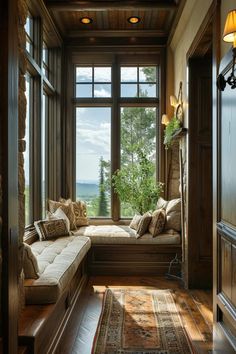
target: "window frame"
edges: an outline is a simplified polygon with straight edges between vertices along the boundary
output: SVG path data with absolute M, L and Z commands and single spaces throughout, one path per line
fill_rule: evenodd
M 79 98 L 75 97 L 76 79 L 76 66 L 82 66 L 79 61 L 74 63 L 73 68 L 73 77 L 71 81 L 73 94 L 72 103 L 73 128 L 74 132 L 76 128 L 75 123 L 76 120 L 75 115 L 76 107 L 82 107 L 111 106 L 111 174 L 113 174 L 116 170 L 120 168 L 120 115 L 121 107 L 156 107 L 156 179 L 158 179 L 160 175 L 159 160 L 159 153 L 161 144 L 159 143 L 160 135 L 159 127 L 161 107 L 160 106 L 160 97 L 126 97 L 121 97 L 120 92 L 121 82 L 120 78 L 121 66 L 135 66 L 139 67 L 150 66 L 155 66 L 157 79 L 156 84 L 157 96 L 158 96 L 161 91 L 161 70 L 160 63 L 158 63 L 139 60 L 139 64 L 135 59 L 130 63 L 124 63 L 115 56 L 112 63 L 112 98 Z M 121 218 L 121 210 L 119 201 L 117 196 L 114 192 L 114 188 L 111 189 L 111 218 L 101 218 L 103 217 L 91 218 L 92 220 L 110 219 L 116 222 L 120 220 L 131 219 L 129 218 Z M 74 133 L 73 154 L 73 164 L 76 164 L 75 154 L 76 155 L 75 135 Z M 99 62 L 99 65 L 94 61 L 91 65 L 104 67 L 106 62 L 103 63 Z M 72 180 L 73 186 L 76 182 L 75 173 L 75 168 L 73 168 L 73 175 Z M 73 193 L 72 197 L 75 198 L 75 186 L 72 189 Z M 86 67 L 90 66 L 87 61 Z
M 56 64 L 59 59 L 60 47 L 52 48 L 53 44 L 47 44 L 47 34 L 44 30 L 45 19 L 39 9 L 31 8 L 31 2 L 29 2 L 29 14 L 33 23 L 33 52 L 29 53 L 25 47 L 25 51 L 27 60 L 27 71 L 32 78 L 33 82 L 31 102 L 32 102 L 32 111 L 30 116 L 31 136 L 31 144 L 29 148 L 31 164 L 30 174 L 31 186 L 31 207 L 30 224 L 26 226 L 26 231 L 30 230 L 34 221 L 44 217 L 43 210 L 42 194 L 43 190 L 42 185 L 42 134 L 45 134 L 45 197 L 45 201 L 48 197 L 50 192 L 53 194 L 54 183 L 49 181 L 49 179 L 55 178 L 56 173 L 50 174 L 54 166 L 49 167 L 49 160 L 56 160 L 53 156 L 57 155 L 54 145 L 55 141 L 52 136 L 53 143 L 49 143 L 49 137 L 52 134 L 58 134 L 54 127 L 57 126 L 58 103 L 59 103 L 57 95 L 60 90 L 60 82 L 57 76 L 61 74 Z M 48 103 L 46 111 L 45 124 L 45 132 L 42 131 L 43 110 L 42 103 L 44 92 L 48 98 Z M 47 66 L 48 70 L 44 71 L 43 49 L 44 43 L 46 43 L 48 54 Z

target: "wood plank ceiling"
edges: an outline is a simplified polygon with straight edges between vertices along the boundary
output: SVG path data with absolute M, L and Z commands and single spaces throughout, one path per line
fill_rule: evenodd
M 138 42 L 143 43 L 164 46 L 171 37 L 175 28 L 183 8 L 185 0 L 150 0 L 136 1 L 130 0 L 126 1 L 110 0 L 98 0 L 82 1 L 69 0 L 65 1 L 53 0 L 45 0 L 45 4 L 52 16 L 63 38 L 69 41 L 79 37 L 81 45 L 89 37 L 100 39 L 111 37 L 120 45 L 123 38 L 143 38 Z M 136 24 L 131 24 L 126 20 L 132 16 L 137 16 L 142 20 Z M 89 17 L 93 20 L 91 24 L 85 25 L 80 22 L 81 17 Z

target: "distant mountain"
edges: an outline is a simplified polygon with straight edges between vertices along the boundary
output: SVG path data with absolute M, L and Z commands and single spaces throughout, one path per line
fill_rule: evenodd
M 99 188 L 98 184 L 92 183 L 85 183 L 77 182 L 76 185 L 76 196 L 79 196 L 80 198 L 84 197 L 88 197 L 97 196 L 99 193 Z

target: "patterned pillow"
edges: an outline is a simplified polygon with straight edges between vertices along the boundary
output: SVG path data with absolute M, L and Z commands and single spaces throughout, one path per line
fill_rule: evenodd
M 23 242 L 24 249 L 23 266 L 24 274 L 26 279 L 38 279 L 39 277 L 38 272 L 39 274 L 39 271 L 37 259 L 33 253 L 30 246 L 28 244 L 24 243 Z
M 87 216 L 87 212 L 86 203 L 82 201 L 78 201 L 76 202 L 72 202 L 73 209 L 75 217 L 75 221 L 76 227 L 85 226 L 86 226 L 89 224 Z
M 153 212 L 151 222 L 150 222 L 148 230 L 149 230 L 149 234 L 150 232 L 154 238 L 155 237 L 163 231 L 165 225 L 165 221 L 166 213 L 164 209 L 158 209 Z
M 57 209 L 61 207 L 62 211 L 65 213 L 68 218 L 70 222 L 70 228 L 71 230 L 75 230 L 76 228 L 75 217 L 73 208 L 72 203 L 68 204 L 51 200 L 48 200 L 49 211 L 52 213 L 54 213 Z
M 137 231 L 138 237 L 141 237 L 147 230 L 152 217 L 151 213 L 149 212 L 145 212 L 147 213 L 143 214 L 140 220 Z
M 140 221 L 142 217 L 142 216 L 143 215 L 135 214 L 129 226 L 131 228 L 137 231 L 139 224 Z
M 70 234 L 67 227 L 66 221 L 63 219 L 56 219 L 54 220 L 42 220 L 34 222 L 35 227 L 41 241 L 46 240 L 48 240 L 62 236 L 67 236 Z
M 69 232 L 70 230 L 70 222 L 68 218 L 60 206 L 54 213 L 48 212 L 47 213 L 47 219 L 49 220 L 64 219 L 66 222 L 67 228 Z

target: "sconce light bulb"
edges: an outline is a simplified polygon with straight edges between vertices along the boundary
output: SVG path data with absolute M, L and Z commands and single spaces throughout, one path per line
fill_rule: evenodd
M 179 103 L 175 95 L 171 95 L 170 98 L 170 105 L 174 107 L 177 107 Z
M 162 117 L 161 123 L 166 126 L 169 124 L 170 120 L 167 114 L 163 114 Z

